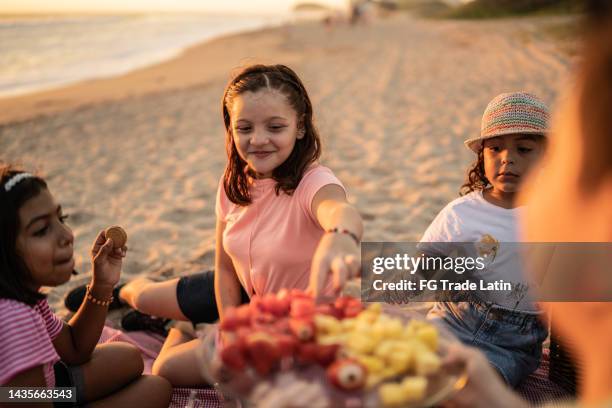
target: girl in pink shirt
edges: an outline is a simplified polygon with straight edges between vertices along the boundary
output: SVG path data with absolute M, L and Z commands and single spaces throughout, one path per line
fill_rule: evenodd
M 312 289 L 319 296 L 326 286 L 328 272 L 332 270 L 336 289 L 350 275 L 358 271 L 359 241 L 362 231 L 362 222 L 357 210 L 347 203 L 344 189 L 331 171 L 317 163 L 321 150 L 320 138 L 313 122 L 313 110 L 308 94 L 298 76 L 288 67 L 281 65 L 269 66 L 257 65 L 246 68 L 229 83 L 224 94 L 223 107 L 228 162 L 217 194 L 217 247 L 215 287 L 221 319 L 225 308 L 239 304 L 239 286 L 245 287 L 247 293 L 260 295 L 286 288 Z
M 347 202 L 344 188 L 329 168 L 317 164 L 321 151 L 321 142 L 313 121 L 312 105 L 303 84 L 294 71 L 283 65 L 255 65 L 246 68 L 230 81 L 223 96 L 222 109 L 226 135 L 227 164 L 217 192 L 216 207 L 217 222 L 216 231 L 217 240 L 214 280 L 214 292 L 218 314 L 222 320 L 225 309 L 242 303 L 244 297 L 276 292 L 283 288 L 309 289 L 317 296 L 335 294 L 348 278 L 358 274 L 360 262 L 360 241 L 362 233 L 362 220 L 357 210 Z M 138 309 L 154 315 L 194 321 L 183 299 L 188 280 L 179 278 L 167 282 L 157 283 L 142 281 L 127 284 L 121 291 L 121 298 Z M 167 378 L 175 385 L 188 386 L 203 382 L 194 357 L 199 341 L 179 330 L 172 329 L 154 366 L 154 372 Z M 201 297 L 213 298 L 209 285 L 200 284 Z M 204 281 L 205 273 L 194 279 Z
M 3 323 L 0 333 L 0 385 L 11 387 L 74 387 L 76 401 L 73 405 L 86 403 L 95 406 L 129 406 L 143 403 L 147 406 L 167 406 L 171 390 L 168 382 L 159 377 L 142 377 L 143 364 L 139 350 L 129 344 L 119 343 L 96 346 L 104 324 L 113 288 L 119 278 L 123 258 L 128 248 L 113 248 L 113 242 L 101 231 L 91 251 L 93 266 L 93 279 L 88 288 L 88 296 L 69 323 L 65 323 L 54 315 L 40 290 L 41 286 L 57 286 L 69 280 L 74 267 L 72 232 L 65 222 L 67 217 L 49 191 L 43 179 L 8 166 L 0 166 L 0 319 Z

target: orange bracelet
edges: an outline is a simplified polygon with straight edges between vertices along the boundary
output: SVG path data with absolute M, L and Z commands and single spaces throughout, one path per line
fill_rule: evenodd
M 92 303 L 97 305 L 106 307 L 110 305 L 114 299 L 115 298 L 111 295 L 110 299 L 103 301 L 96 298 L 91 294 L 90 289 L 90 284 L 86 285 L 86 299 Z

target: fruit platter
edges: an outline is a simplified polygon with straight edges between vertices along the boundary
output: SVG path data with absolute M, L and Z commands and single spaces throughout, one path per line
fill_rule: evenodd
M 200 366 L 206 379 L 217 387 L 222 394 L 241 401 L 245 406 L 274 407 L 424 407 L 438 403 L 461 386 L 465 379 L 463 370 L 446 368 L 442 363 L 446 344 L 454 339 L 423 319 L 409 318 L 407 314 L 386 310 L 380 303 L 364 304 L 358 299 L 345 295 L 327 303 L 318 303 L 309 295 L 296 289 L 262 297 L 253 296 L 250 303 L 228 310 L 217 331 L 211 331 L 202 341 Z

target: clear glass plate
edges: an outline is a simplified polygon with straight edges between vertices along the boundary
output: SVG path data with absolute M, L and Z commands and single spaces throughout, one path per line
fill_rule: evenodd
M 255 406 L 259 408 L 304 407 L 321 406 L 354 408 L 361 407 L 366 408 L 383 407 L 382 403 L 379 399 L 377 386 L 368 390 L 348 392 L 341 391 L 329 384 L 326 378 L 325 368 L 317 365 L 302 366 L 295 364 L 292 358 L 281 361 L 281 369 L 265 377 L 259 376 L 251 366 L 239 373 L 225 368 L 217 352 L 218 334 L 217 330 L 211 330 L 202 339 L 199 355 L 201 369 L 204 376 L 224 396 L 226 401 L 234 401 L 234 405 L 243 406 Z M 434 374 L 427 377 L 428 384 L 425 395 L 422 399 L 402 406 L 404 408 L 418 408 L 431 406 L 442 402 L 465 385 L 467 378 L 464 367 L 450 367 L 444 366 Z M 440 340 L 437 353 L 443 360 L 446 355 L 447 345 L 459 341 L 447 331 L 438 327 Z M 392 307 L 385 307 L 385 313 L 406 321 L 413 319 L 423 319 L 422 316 Z M 402 380 L 398 376 L 395 381 Z M 394 381 L 390 379 L 384 382 Z

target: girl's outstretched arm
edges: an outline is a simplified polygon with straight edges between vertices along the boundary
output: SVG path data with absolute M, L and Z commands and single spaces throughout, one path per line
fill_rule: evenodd
M 360 267 L 360 242 L 363 232 L 362 218 L 356 208 L 347 202 L 344 190 L 338 185 L 331 184 L 321 188 L 315 195 L 312 202 L 312 211 L 321 226 L 326 232 L 321 239 L 313 257 L 310 280 L 310 289 L 316 298 L 320 298 L 331 274 L 334 290 L 340 291 L 348 279 L 359 275 Z
M 70 322 L 64 325 L 63 329 L 53 342 L 54 346 L 62 360 L 69 364 L 82 364 L 90 359 L 92 353 L 100 337 L 107 315 L 108 305 L 97 304 L 86 298 L 77 312 Z M 104 231 L 100 231 L 91 252 L 93 267 L 93 276 L 89 293 L 94 299 L 101 301 L 107 301 L 111 298 L 113 290 L 119 279 L 123 259 L 126 254 L 127 248 L 113 248 L 113 241 L 106 238 Z
M 230 258 L 223 247 L 223 232 L 227 223 L 217 220 L 216 231 L 215 271 L 214 278 L 215 293 L 220 320 L 222 320 L 225 312 L 228 308 L 240 305 L 241 296 L 240 291 L 240 283 L 237 277 L 235 269 Z

